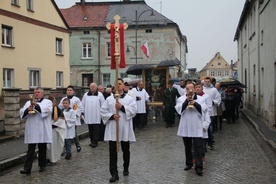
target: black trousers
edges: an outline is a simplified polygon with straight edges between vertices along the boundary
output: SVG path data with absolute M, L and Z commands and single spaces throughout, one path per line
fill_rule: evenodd
M 187 166 L 191 166 L 193 165 L 192 158 L 193 160 L 192 151 L 192 140 L 194 140 L 194 154 L 195 164 L 195 168 L 199 168 L 203 169 L 202 154 L 202 138 L 198 137 L 194 138 L 190 137 L 183 137 L 183 140 L 185 148 L 186 164 Z
M 165 120 L 167 126 L 170 126 L 174 124 L 175 122 L 175 110 L 174 106 L 170 105 L 172 106 L 165 106 L 164 112 L 164 116 Z
M 99 140 L 100 132 L 100 124 L 88 124 L 89 132 L 90 142 L 94 144 L 97 144 Z
M 116 141 L 109 141 L 109 149 L 110 165 L 109 164 L 110 173 L 113 177 L 113 175 L 118 175 L 117 160 L 117 158 Z M 123 164 L 124 170 L 128 170 L 130 161 L 130 144 L 131 143 L 122 141 L 120 142 L 121 146 L 121 149 L 123 153 L 123 159 L 124 163 Z
M 147 114 L 145 113 L 138 113 L 140 114 L 136 114 L 136 115 L 133 119 L 133 124 L 134 122 L 133 127 L 135 131 L 135 127 L 136 128 L 140 130 L 145 127 L 147 120 L 146 122 L 147 118 Z
M 26 159 L 26 161 L 24 165 L 24 170 L 29 171 L 31 171 L 32 167 L 32 164 L 35 156 L 35 152 L 36 144 L 28 144 L 28 149 Z M 44 166 L 46 166 L 46 150 L 47 144 L 45 143 L 37 143 L 39 151 L 38 158 L 38 163 L 39 167 Z

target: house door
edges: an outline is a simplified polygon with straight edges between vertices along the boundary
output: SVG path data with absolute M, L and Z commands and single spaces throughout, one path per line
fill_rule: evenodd
M 85 87 L 89 87 L 90 85 L 93 81 L 93 74 L 82 74 L 82 86 Z

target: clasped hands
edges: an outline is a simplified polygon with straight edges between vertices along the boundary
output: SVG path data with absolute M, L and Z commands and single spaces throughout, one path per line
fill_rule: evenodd
M 116 110 L 120 110 L 121 109 L 123 105 L 121 103 L 117 102 L 116 102 L 115 106 Z M 116 114 L 112 117 L 114 117 L 114 120 L 118 121 L 120 117 L 118 114 Z

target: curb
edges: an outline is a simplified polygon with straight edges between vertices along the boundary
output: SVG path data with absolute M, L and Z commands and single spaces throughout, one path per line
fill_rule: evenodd
M 252 118 L 247 115 L 247 113 L 242 110 L 243 111 L 241 111 L 244 116 L 247 120 L 249 120 L 250 123 L 254 126 L 256 130 L 262 138 L 275 153 L 276 153 L 276 143 L 275 145 L 274 141 L 270 140 L 267 139 L 262 132 L 259 127 Z
M 0 172 L 1 172 L 12 167 L 22 164 L 24 164 L 24 163 L 26 159 L 26 153 L 21 153 L 23 154 L 19 154 L 19 155 L 12 158 L 7 159 L 0 161 Z M 80 141 L 81 140 L 82 140 L 88 137 L 89 137 L 89 131 L 84 131 L 86 132 L 80 133 L 78 136 Z

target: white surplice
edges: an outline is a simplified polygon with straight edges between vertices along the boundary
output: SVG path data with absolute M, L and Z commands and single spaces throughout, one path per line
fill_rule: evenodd
M 180 96 L 186 95 L 186 88 L 184 87 L 183 89 L 180 85 L 174 84 L 173 83 L 173 87 L 177 89 L 179 94 L 182 95 Z
M 132 118 L 136 115 L 137 111 L 137 106 L 135 100 L 130 96 L 125 94 L 124 98 L 119 98 L 119 102 L 124 106 L 125 112 L 125 113 L 120 110 L 119 111 L 119 141 L 126 141 L 135 142 L 136 140 L 135 135 L 133 129 L 133 125 Z M 116 100 L 113 95 L 110 95 L 106 100 L 103 105 L 101 109 L 101 116 L 104 124 L 106 125 L 104 139 L 106 141 L 116 141 L 116 121 L 114 120 L 110 120 L 110 117 L 116 114 L 116 107 L 115 109 Z
M 221 101 L 221 96 L 217 89 L 213 87 L 207 87 L 203 86 L 203 91 L 204 93 L 209 95 L 210 98 L 212 103 L 212 107 L 209 109 L 212 109 L 208 112 L 210 112 L 210 116 L 217 116 L 217 107 L 220 105 Z
M 180 121 L 178 129 L 177 135 L 183 137 L 202 137 L 203 135 L 203 120 L 202 113 L 199 113 L 197 109 L 195 107 L 191 108 L 190 108 L 187 106 L 185 110 L 182 113 L 182 106 L 186 99 L 186 96 L 182 96 L 178 98 L 177 103 L 175 107 L 177 113 L 181 115 Z M 201 105 L 204 104 L 204 100 L 201 96 L 197 95 L 197 99 L 193 100 L 195 101 Z M 205 110 L 203 106 L 202 112 L 203 111 Z
M 81 115 L 83 111 L 82 108 L 82 103 L 80 99 L 78 97 L 74 96 L 70 99 L 70 106 L 76 113 L 76 123 L 75 121 L 76 126 L 80 126 L 81 124 Z M 62 110 L 63 106 L 62 103 L 65 98 L 67 98 L 69 97 L 65 97 L 63 98 L 62 98 L 59 104 L 59 108 L 61 108 Z M 75 105 L 76 109 L 73 108 Z
M 47 99 L 43 99 L 41 102 L 37 102 L 37 103 L 40 107 L 41 111 L 41 113 L 35 110 L 36 114 L 27 114 L 24 118 L 23 116 L 25 111 L 30 105 L 30 101 L 27 101 L 24 106 L 20 110 L 20 115 L 21 119 L 26 120 L 25 129 L 24 141 L 26 144 L 41 143 L 52 143 L 52 116 L 51 118 L 52 110 L 53 106 L 51 101 Z
M 59 118 L 57 121 L 52 120 L 52 124 L 58 127 L 52 129 L 54 130 L 52 132 L 53 136 L 53 140 L 52 144 L 47 144 L 47 158 L 53 163 L 55 163 L 60 160 L 61 155 L 64 145 L 64 141 L 66 133 L 66 124 L 64 119 Z
M 86 92 L 83 97 L 82 102 L 83 107 L 84 117 L 85 124 L 101 124 L 100 109 L 105 100 L 103 94 L 99 92 L 96 93 L 99 93 L 95 96 L 96 95 L 88 95 L 87 96 L 88 92 Z
M 69 108 L 71 109 L 63 110 L 63 113 L 65 118 L 67 129 L 65 139 L 73 139 L 75 136 L 75 127 L 76 117 L 76 113 L 73 109 Z
M 139 114 L 146 113 L 146 102 L 148 102 L 151 100 L 149 99 L 150 97 L 144 88 L 143 90 L 142 88 L 141 92 L 138 88 L 132 88 L 132 92 L 133 91 L 135 96 L 138 97 L 142 98 L 140 100 L 136 100 L 138 112 L 137 110 L 138 115 Z

